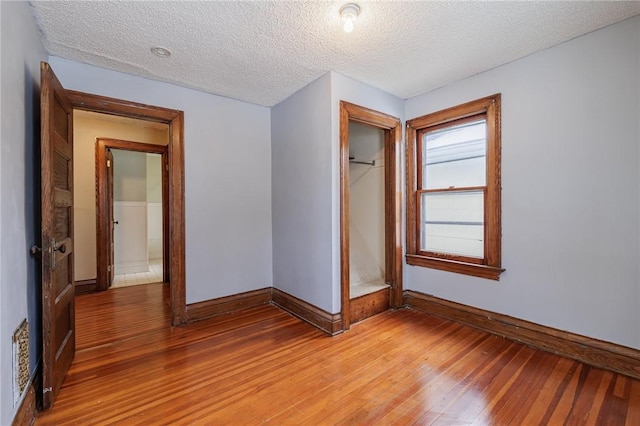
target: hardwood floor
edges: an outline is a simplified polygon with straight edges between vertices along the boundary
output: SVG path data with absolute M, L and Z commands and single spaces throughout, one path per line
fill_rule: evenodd
M 462 325 L 411 310 L 388 311 L 353 325 L 349 331 L 333 338 L 272 305 L 268 305 L 175 328 L 169 326 L 169 310 L 163 301 L 161 284 L 152 284 L 110 290 L 106 293 L 85 295 L 76 298 L 78 351 L 54 407 L 37 417 L 36 424 L 108 424 L 249 425 L 261 423 L 307 425 L 360 424 L 516 425 L 567 424 L 640 425 L 640 381 L 537 350 Z

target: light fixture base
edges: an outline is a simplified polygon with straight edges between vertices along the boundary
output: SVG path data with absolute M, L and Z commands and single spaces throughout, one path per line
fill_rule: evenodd
M 356 17 L 358 16 L 360 12 L 360 6 L 354 3 L 349 3 L 342 6 L 339 11 L 340 15 L 343 19 L 345 19 L 345 15 L 352 15 Z
M 159 57 L 163 58 L 167 58 L 171 56 L 171 52 L 167 48 L 156 46 L 150 49 L 153 54 Z

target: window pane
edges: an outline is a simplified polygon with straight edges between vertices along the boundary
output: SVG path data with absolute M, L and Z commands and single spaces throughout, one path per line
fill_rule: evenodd
M 476 121 L 433 131 L 423 134 L 423 178 L 422 189 L 438 189 L 456 187 L 486 186 L 486 119 Z
M 421 250 L 426 251 L 479 258 L 484 258 L 484 191 L 451 191 L 422 193 L 421 198 L 422 225 Z

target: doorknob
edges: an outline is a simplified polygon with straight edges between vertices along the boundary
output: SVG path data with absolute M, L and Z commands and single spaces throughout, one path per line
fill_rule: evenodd
M 51 266 L 52 270 L 56 270 L 56 256 L 55 252 L 57 251 L 61 253 L 65 253 L 67 249 L 65 244 L 63 243 L 59 245 L 57 244 L 55 239 L 52 239 L 51 246 L 52 247 L 51 252 Z
M 30 249 L 30 252 L 31 256 L 41 256 L 42 249 L 38 246 L 37 245 L 33 245 Z
M 112 221 L 114 225 L 115 224 L 119 224 L 119 221 Z

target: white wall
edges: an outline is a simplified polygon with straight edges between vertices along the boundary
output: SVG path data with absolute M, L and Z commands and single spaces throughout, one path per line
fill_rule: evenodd
M 147 173 L 146 177 L 147 189 L 147 202 L 162 203 L 162 158 L 161 154 L 146 153 L 146 169 Z
M 406 115 L 408 119 L 498 92 L 502 92 L 502 239 L 504 272 L 498 282 L 412 266 L 406 267 L 404 287 L 446 299 L 517 317 L 560 329 L 633 347 L 640 348 L 639 198 L 640 190 L 640 17 L 635 17 L 501 67 L 406 101 Z
M 114 219 L 119 223 L 114 227 L 114 266 L 116 275 L 149 271 L 148 257 L 147 206 L 147 154 L 143 152 L 126 151 L 114 149 L 113 154 Z
M 147 225 L 148 247 L 148 259 L 158 259 L 162 260 L 163 256 L 162 248 L 163 238 L 162 231 L 163 233 L 162 222 L 162 203 L 158 202 L 147 203 Z
M 115 201 L 142 201 L 146 203 L 147 199 L 147 155 L 143 152 L 130 151 L 116 149 L 112 150 L 114 167 L 113 194 Z
M 18 405 L 14 405 L 12 375 L 12 333 L 25 317 L 29 322 L 30 369 L 32 374 L 41 355 L 41 292 L 39 263 L 28 255 L 31 244 L 40 243 L 40 193 L 34 188 L 39 187 L 40 172 L 39 165 L 40 149 L 39 114 L 40 61 L 47 59 L 27 2 L 0 2 L 1 83 L 0 184 L 1 188 L 0 211 L 0 424 L 7 425 L 11 423 Z
M 340 254 L 339 153 L 339 102 L 344 100 L 401 118 L 403 111 L 403 101 L 377 89 L 333 72 L 329 72 L 272 108 L 272 178 L 274 286 L 292 295 L 331 313 L 340 313 Z
M 272 164 L 273 282 L 274 287 L 327 311 L 336 312 L 332 303 L 332 282 L 331 267 L 332 255 L 331 190 L 331 167 L 332 162 L 331 133 L 330 74 L 326 74 L 272 108 L 271 118 Z
M 116 275 L 145 272 L 149 270 L 148 258 L 147 205 L 147 153 L 139 152 L 113 149 L 113 174 L 114 218 L 118 223 L 114 228 L 114 266 Z
M 185 130 L 186 270 L 186 288 L 187 304 L 271 286 L 272 281 L 271 214 L 270 109 L 197 91 L 95 67 L 51 56 L 48 60 L 65 88 L 164 107 L 182 110 L 185 115 Z
M 148 219 L 147 223 L 148 233 L 148 253 L 149 259 L 162 259 L 162 186 L 162 157 L 158 154 L 146 154 L 147 163 L 146 167 L 147 173 L 147 207 Z
M 147 219 L 148 221 L 147 205 L 147 201 L 114 201 L 114 217 L 119 223 L 115 226 L 114 235 L 114 271 L 115 275 L 129 274 L 145 272 L 149 272 L 148 238 Z
M 357 161 L 369 163 L 375 160 L 375 165 L 363 164 L 353 162 L 349 164 L 350 194 L 350 221 L 349 225 L 350 233 L 350 282 L 351 286 L 373 281 L 384 282 L 385 260 L 385 190 L 384 137 L 384 130 L 354 122 L 349 122 L 349 155 Z

